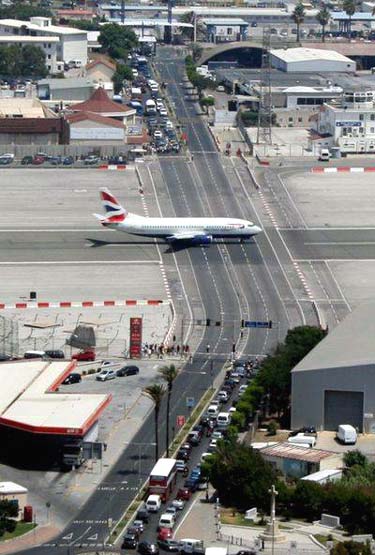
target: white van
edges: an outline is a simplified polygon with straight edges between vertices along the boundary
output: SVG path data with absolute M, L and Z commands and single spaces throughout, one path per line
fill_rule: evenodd
M 175 516 L 171 513 L 163 513 L 160 518 L 159 521 L 159 525 L 158 523 L 159 528 L 167 528 L 171 529 L 174 527 L 175 523 Z
M 146 115 L 156 115 L 157 112 L 156 105 L 155 101 L 151 99 L 148 99 L 145 104 L 145 107 Z
M 320 161 L 329 161 L 331 156 L 330 153 L 329 149 L 325 148 L 322 148 L 320 153 L 319 160 Z
M 316 438 L 313 436 L 308 436 L 302 433 L 298 433 L 297 435 L 289 437 L 288 439 L 288 443 L 295 444 L 304 445 L 302 446 L 309 445 L 310 447 L 314 447 L 316 443 Z
M 207 415 L 212 418 L 216 418 L 218 416 L 219 412 L 219 407 L 215 405 L 210 405 L 207 410 Z
M 194 552 L 196 548 L 202 548 L 203 550 L 203 541 L 198 539 L 184 538 L 186 539 L 183 539 L 179 540 L 179 546 L 180 552 L 185 553 L 192 553 Z
M 228 427 L 230 423 L 231 419 L 231 414 L 228 412 L 220 412 L 217 417 L 216 424 L 217 422 L 217 427 L 220 429 Z
M 150 512 L 157 512 L 160 510 L 161 504 L 161 499 L 160 495 L 154 494 L 150 494 L 152 495 L 149 495 L 146 501 L 146 509 Z
M 338 425 L 338 430 L 336 434 L 336 438 L 342 443 L 348 445 L 352 444 L 353 445 L 356 443 L 357 439 L 357 433 L 354 427 L 348 424 Z

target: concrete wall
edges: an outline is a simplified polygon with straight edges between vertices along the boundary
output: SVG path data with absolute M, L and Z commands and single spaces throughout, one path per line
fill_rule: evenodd
M 10 501 L 17 500 L 18 502 L 19 513 L 17 521 L 23 518 L 23 513 L 25 505 L 27 505 L 27 492 L 24 493 L 5 494 L 0 494 L 0 501 L 6 501 L 4 500 Z
M 364 430 L 369 432 L 371 427 L 375 425 L 375 365 L 366 365 L 358 368 L 354 367 L 314 370 L 303 372 L 292 372 L 292 403 L 291 420 L 292 430 L 305 426 L 315 426 L 317 430 L 324 430 L 324 395 L 326 390 L 364 392 L 364 414 L 373 416 L 364 419 Z
M 69 62 L 71 60 L 81 60 L 83 65 L 87 65 L 87 33 L 81 33 L 83 34 L 65 35 L 61 35 L 62 51 L 62 58 L 65 62 Z
M 29 133 L 31 134 L 24 133 L 20 134 L 10 133 L 0 133 L 0 145 L 15 145 L 13 144 L 22 145 L 59 145 L 59 135 L 54 133 L 47 133 L 43 134 Z

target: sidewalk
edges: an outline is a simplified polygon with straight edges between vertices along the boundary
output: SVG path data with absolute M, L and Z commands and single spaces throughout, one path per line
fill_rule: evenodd
M 33 546 L 37 546 L 47 542 L 52 539 L 58 534 L 60 530 L 54 526 L 50 525 L 51 526 L 42 526 L 38 527 L 21 537 L 6 541 L 0 543 L 0 554 L 6 554 L 21 551 L 25 549 L 29 548 Z

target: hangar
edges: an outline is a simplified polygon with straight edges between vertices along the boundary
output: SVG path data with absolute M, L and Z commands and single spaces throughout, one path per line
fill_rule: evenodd
M 0 390 L 0 438 L 7 446 L 7 456 L 13 462 L 32 463 L 33 454 L 38 462 L 48 466 L 55 463 L 60 465 L 64 447 L 72 442 L 96 441 L 98 419 L 111 400 L 111 396 L 106 394 L 59 393 L 59 386 L 75 367 L 75 361 L 48 361 L 39 359 L 27 361 L 23 360 L 0 363 L 0 378 L 2 386 Z
M 317 430 L 335 431 L 339 424 L 351 424 L 363 433 L 375 433 L 375 302 L 367 302 L 352 312 L 309 353 L 292 371 L 292 399 L 291 422 L 293 429 L 308 426 L 315 426 Z

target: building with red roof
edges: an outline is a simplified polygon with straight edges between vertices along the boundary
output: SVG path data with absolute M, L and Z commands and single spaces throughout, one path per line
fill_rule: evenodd
M 110 99 L 102 86 L 98 88 L 95 90 L 91 97 L 86 101 L 76 104 L 70 106 L 70 110 L 74 112 L 80 112 L 93 113 L 104 117 L 120 119 L 126 123 L 134 122 L 134 118 L 136 114 L 136 110 L 118 103 Z

